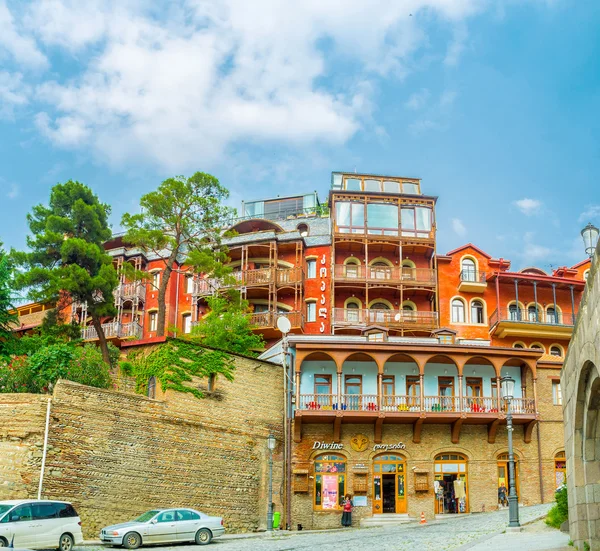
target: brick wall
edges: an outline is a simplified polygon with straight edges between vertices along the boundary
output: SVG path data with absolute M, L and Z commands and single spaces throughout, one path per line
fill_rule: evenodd
M 81 516 L 86 537 L 95 537 L 102 526 L 130 519 L 152 507 L 191 506 L 213 515 L 222 516 L 228 531 L 252 531 L 265 526 L 267 505 L 267 465 L 266 438 L 271 431 L 280 443 L 274 454 L 274 501 L 281 512 L 279 489 L 282 484 L 282 412 L 283 394 L 281 370 L 277 366 L 237 356 L 234 382 L 217 379 L 215 392 L 200 401 L 190 395 L 169 391 L 156 400 L 128 393 L 96 389 L 61 380 L 55 388 L 52 404 L 48 454 L 43 498 L 62 499 L 73 502 Z M 15 412 L 10 416 L 3 415 L 0 427 L 0 472 L 5 483 L 0 485 L 0 498 L 35 497 L 37 490 L 45 414 L 45 398 L 31 395 L 0 395 L 1 411 Z M 196 380 L 192 383 L 204 387 L 206 381 Z

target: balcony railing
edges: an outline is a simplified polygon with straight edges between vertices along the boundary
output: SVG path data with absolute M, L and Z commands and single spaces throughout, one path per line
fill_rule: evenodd
M 109 339 L 114 338 L 141 338 L 143 331 L 141 325 L 136 322 L 123 323 L 115 322 L 102 324 L 103 331 L 104 329 L 105 338 Z M 97 330 L 92 326 L 87 326 L 81 329 L 81 338 L 84 340 L 98 340 Z
M 333 308 L 333 323 L 337 326 L 378 325 L 390 328 L 417 329 L 432 329 L 437 327 L 438 321 L 438 312 L 399 310 L 381 310 L 355 309 Z
M 339 280 L 352 281 L 364 281 L 386 283 L 386 282 L 399 284 L 403 283 L 431 285 L 436 285 L 436 270 L 425 268 L 416 268 L 385 266 L 370 266 L 348 264 L 344 265 L 335 265 L 334 270 L 334 277 Z
M 461 270 L 459 277 L 461 282 L 486 283 L 486 273 L 472 270 Z
M 114 294 L 116 300 L 120 299 L 125 300 L 133 300 L 144 301 L 146 294 L 146 283 L 139 281 L 138 282 L 124 283 L 121 284 L 115 289 Z
M 343 411 L 359 411 L 370 412 L 374 411 L 416 413 L 470 413 L 479 414 L 486 413 L 490 414 L 506 413 L 507 409 L 503 399 L 500 404 L 496 397 L 464 397 L 461 402 L 458 396 L 424 396 L 422 408 L 420 396 L 361 394 L 300 394 L 296 406 L 298 410 Z M 516 415 L 536 415 L 535 399 L 514 398 L 511 403 L 511 412 Z
M 289 319 L 292 328 L 298 328 L 302 327 L 302 322 L 303 320 L 301 312 L 278 312 L 269 311 L 265 312 L 258 312 L 250 315 L 250 325 L 254 328 L 275 328 L 277 325 L 277 319 L 280 317 L 285 317 Z
M 541 310 L 536 311 L 526 311 L 522 309 L 496 309 L 489 318 L 490 326 L 493 326 L 501 322 L 520 322 L 530 324 L 557 325 L 560 326 L 573 326 L 576 318 L 570 313 L 566 313 L 558 312 L 554 313 Z
M 271 267 L 233 272 L 230 276 L 234 279 L 227 281 L 223 281 L 216 278 L 199 278 L 194 280 L 193 296 L 205 296 L 214 294 L 221 289 L 240 287 L 255 287 L 268 285 L 275 282 L 279 287 L 302 282 L 302 267 L 284 268 L 277 268 Z

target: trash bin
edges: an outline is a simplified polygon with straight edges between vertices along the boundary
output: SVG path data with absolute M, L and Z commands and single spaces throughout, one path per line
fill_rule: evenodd
M 281 513 L 279 512 L 274 512 L 273 515 L 273 528 L 275 529 L 279 528 L 280 522 Z

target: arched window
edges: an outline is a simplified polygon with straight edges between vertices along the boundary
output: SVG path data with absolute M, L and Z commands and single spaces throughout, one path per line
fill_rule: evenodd
M 461 281 L 470 281 L 474 282 L 477 280 L 476 275 L 476 265 L 474 260 L 469 258 L 464 258 L 461 263 Z
M 555 307 L 548 307 L 547 310 L 547 323 L 556 324 L 560 323 L 560 312 L 559 310 L 554 308 Z
M 453 323 L 465 323 L 465 307 L 463 301 L 459 299 L 454 299 L 451 304 L 451 318 Z
M 370 322 L 375 323 L 382 323 L 386 321 L 389 321 L 394 317 L 385 312 L 391 310 L 390 306 L 386 303 L 382 301 L 378 301 L 372 303 L 369 308 L 370 312 L 369 314 Z
M 148 381 L 147 388 L 147 396 L 150 398 L 155 399 L 156 395 L 156 378 L 153 376 L 151 376 Z
M 559 346 L 555 345 L 552 345 L 550 348 L 550 354 L 553 356 L 562 357 L 563 353 L 562 354 L 562 350 Z
M 509 305 L 509 319 L 512 321 L 520 321 L 521 319 L 521 310 L 515 303 Z
M 344 273 L 345 277 L 352 278 L 358 278 L 361 274 L 360 262 L 356 257 L 352 257 L 345 260 L 343 270 L 344 268 Z M 364 271 L 362 275 L 364 278 Z
M 347 322 L 358 323 L 360 320 L 360 305 L 355 301 L 348 301 L 346 304 L 345 317 Z
M 530 345 L 530 348 L 533 349 L 545 351 L 544 347 L 540 344 L 538 343 L 534 343 Z
M 370 309 L 373 310 L 390 310 L 390 308 L 388 304 L 383 302 L 376 302 L 371 304 Z
M 513 348 L 518 349 L 523 349 L 525 348 L 523 344 L 518 342 L 517 342 L 513 344 Z
M 314 505 L 314 510 L 337 510 L 341 508 L 346 490 L 346 461 L 345 457 L 335 454 L 328 454 L 316 457 L 314 462 L 315 470 Z
M 378 258 L 373 261 L 369 264 L 369 277 L 372 279 L 390 279 L 392 275 L 393 268 L 390 261 L 386 259 L 382 258 Z
M 471 323 L 478 324 L 484 324 L 484 307 L 483 303 L 479 300 L 473 300 L 471 303 Z
M 539 320 L 539 309 L 536 308 L 536 305 L 529 305 L 528 308 L 528 321 L 533 322 L 538 322 Z

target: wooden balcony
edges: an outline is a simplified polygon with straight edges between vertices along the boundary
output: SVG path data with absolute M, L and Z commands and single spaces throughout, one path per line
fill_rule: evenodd
M 489 319 L 492 334 L 498 338 L 513 337 L 525 337 L 559 339 L 570 338 L 573 332 L 575 320 L 573 314 L 559 312 L 555 314 L 549 314 L 541 310 L 537 312 L 526 312 L 521 309 L 517 310 L 500 309 L 494 311 Z
M 303 324 L 303 319 L 302 312 L 280 312 L 269 311 L 265 312 L 257 312 L 250 315 L 250 323 L 253 329 L 275 329 L 277 326 L 277 321 L 279 317 L 285 317 L 289 319 L 292 329 L 297 328 L 301 328 Z
M 437 282 L 436 270 L 425 268 L 415 268 L 384 266 L 369 266 L 349 264 L 339 264 L 334 266 L 334 277 L 337 281 L 344 282 L 368 282 L 374 284 L 384 284 L 419 286 L 435 286 Z
M 120 284 L 114 291 L 115 300 L 134 301 L 142 302 L 145 300 L 146 292 L 146 283 L 139 281 L 135 282 Z
M 379 325 L 391 329 L 416 330 L 431 330 L 437 328 L 438 324 L 438 312 L 399 310 L 381 310 L 355 309 L 333 308 L 333 325 L 337 327 L 358 327 L 370 325 Z
M 394 423 L 413 424 L 413 442 L 420 443 L 422 424 L 448 424 L 451 428 L 452 443 L 459 443 L 462 424 L 486 425 L 488 429 L 488 442 L 494 443 L 499 424 L 505 423 L 507 410 L 505 401 L 494 397 L 425 396 L 421 400 L 420 396 L 357 394 L 298 394 L 296 398 L 294 437 L 298 442 L 301 438 L 302 423 L 334 423 L 334 441 L 339 441 L 341 423 L 375 423 L 375 442 L 381 441 L 382 423 Z M 522 398 L 514 398 L 511 403 L 514 425 L 523 425 L 524 442 L 530 442 L 533 428 L 538 419 L 536 403 L 534 399 Z
M 143 333 L 142 326 L 136 322 L 123 323 L 115 322 L 111 322 L 102 325 L 106 339 L 141 338 Z M 87 341 L 93 341 L 99 339 L 96 330 L 93 326 L 87 326 L 81 329 L 81 339 Z
M 275 284 L 280 287 L 294 285 L 303 281 L 303 274 L 302 269 L 300 266 L 291 268 L 263 268 L 243 271 L 233 272 L 229 281 L 223 281 L 216 278 L 197 278 L 194 282 L 193 295 L 197 297 L 212 295 L 223 289 L 243 287 L 263 287 L 271 284 Z

